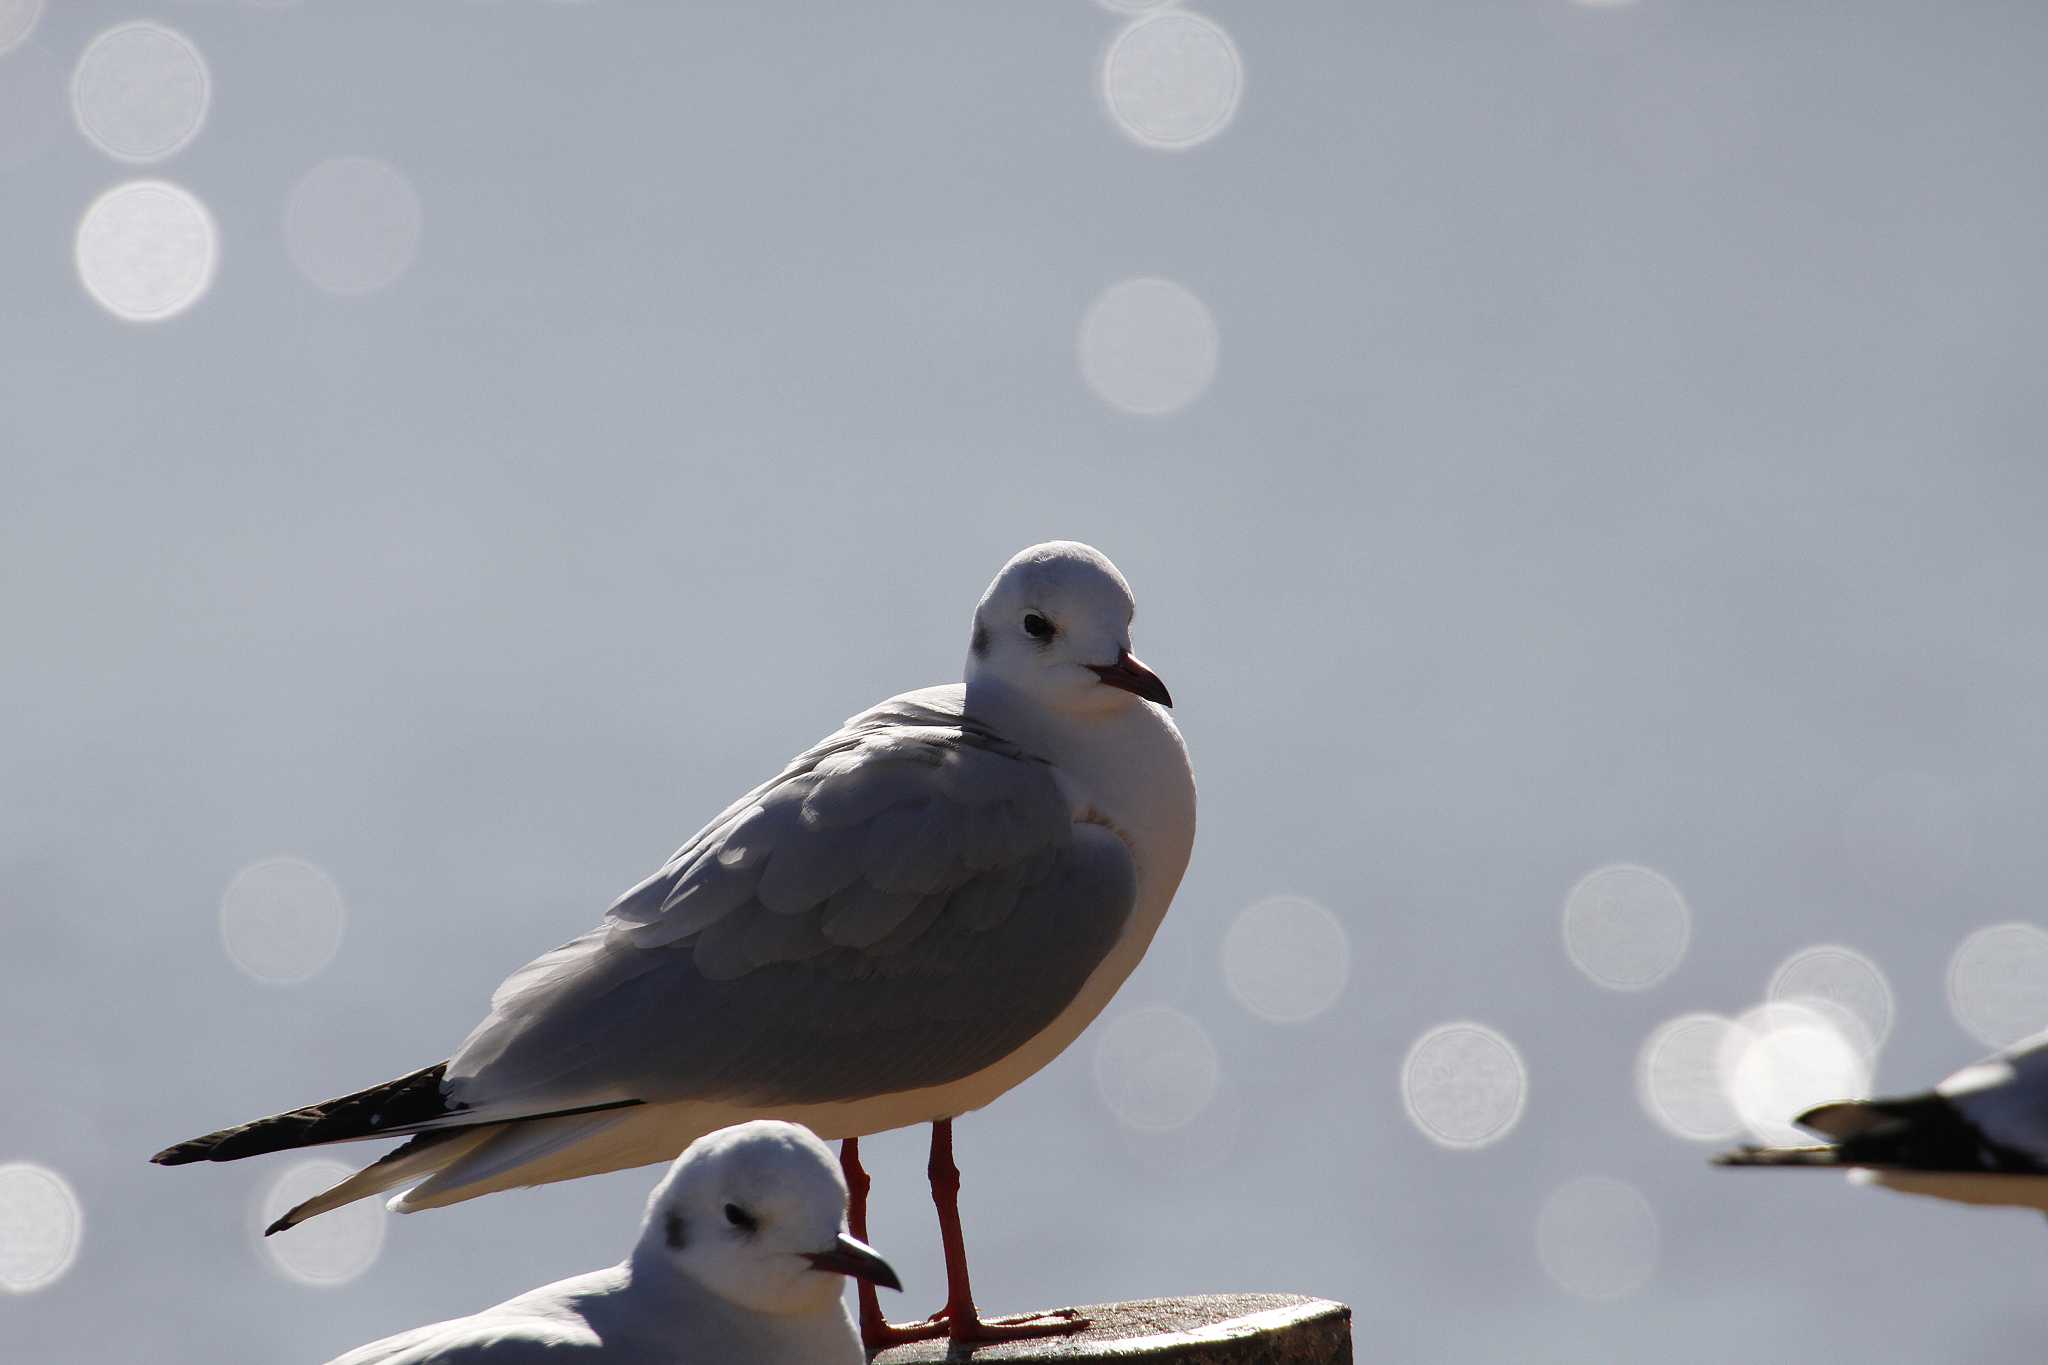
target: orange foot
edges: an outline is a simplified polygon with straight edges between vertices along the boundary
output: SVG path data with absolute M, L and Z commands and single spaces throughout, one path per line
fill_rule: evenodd
M 1084 1330 L 1091 1324 L 1075 1310 L 1065 1309 L 984 1320 L 973 1310 L 957 1321 L 948 1309 L 943 1309 L 921 1322 L 895 1325 L 884 1321 L 862 1321 L 863 1344 L 871 1353 L 898 1345 L 941 1338 L 969 1344 L 986 1344 L 1023 1339 L 1061 1335 Z

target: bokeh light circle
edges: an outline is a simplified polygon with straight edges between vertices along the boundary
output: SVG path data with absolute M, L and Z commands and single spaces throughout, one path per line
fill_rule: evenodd
M 1161 416 L 1177 412 L 1200 397 L 1215 379 L 1220 355 L 1220 332 L 1207 306 L 1183 285 L 1165 279 L 1142 277 L 1123 281 L 1104 291 L 1088 308 L 1078 332 L 1077 351 L 1081 374 L 1091 390 L 1108 405 L 1138 415 Z
M 338 887 L 322 869 L 294 857 L 276 857 L 247 866 L 232 879 L 220 903 L 220 931 L 224 947 L 233 964 L 255 980 L 272 985 L 298 984 L 316 976 L 330 964 L 338 952 L 346 928 L 346 904 Z
M 211 214 L 195 196 L 178 186 L 163 181 L 134 181 L 115 187 L 95 200 L 81 219 L 75 239 L 75 262 L 81 281 L 93 300 L 115 315 L 127 321 L 154 322 L 171 318 L 191 307 L 210 288 L 217 264 L 218 236 Z
M 72 75 L 72 105 L 80 132 L 110 157 L 133 163 L 153 162 L 170 156 L 188 144 L 203 126 L 211 98 L 211 77 L 199 49 L 183 34 L 153 22 L 138 21 L 120 25 L 101 34 L 87 46 Z
M 1229 125 L 1241 101 L 1244 83 L 1243 65 L 1234 43 L 1219 25 L 1202 16 L 1175 9 L 1140 17 L 1113 39 L 1103 59 L 1102 90 L 1109 112 L 1122 130 L 1140 144 L 1154 149 L 1178 150 L 1197 146 L 1215 137 Z
M 1189 1015 L 1168 1006 L 1150 1006 L 1119 1015 L 1103 1028 L 1096 1043 L 1093 1070 L 1099 1097 L 1121 1125 L 1140 1131 L 1161 1132 L 1180 1128 L 1203 1114 L 1217 1094 L 1221 1071 L 1217 1052 L 1205 1029 Z
M 34 1292 L 54 1284 L 71 1268 L 78 1254 L 83 1234 L 83 1210 L 70 1184 L 57 1172 L 31 1162 L 10 1162 L 0 1166 L 0 1290 L 17 1294 Z
M 42 15 L 45 0 L 0 0 L 0 56 L 3 56 L 26 41 L 33 32 Z
M 288 255 L 300 273 L 319 289 L 341 296 L 371 293 L 392 284 L 411 267 L 419 251 L 425 215 L 419 196 L 406 176 L 384 161 L 362 156 L 345 156 L 320 163 L 299 180 L 289 194 L 284 215 L 284 232 Z
M 259 1238 L 271 1265 L 286 1278 L 305 1285 L 324 1288 L 337 1287 L 356 1280 L 377 1261 L 383 1246 L 388 1216 L 380 1200 L 372 1198 L 355 1201 L 272 1236 Z M 259 1207 L 259 1233 L 294 1206 L 353 1174 L 354 1166 L 324 1158 L 298 1161 L 271 1182 Z
M 1984 927 L 1968 935 L 1952 954 L 1945 977 L 1948 1005 L 1958 1024 L 1972 1037 L 1991 1048 L 2003 1048 L 2048 1027 L 2048 933 L 2032 923 L 2016 922 Z
M 1616 990 L 1643 990 L 1663 980 L 1682 960 L 1690 941 L 1690 910 L 1675 884 L 1661 874 L 1648 868 L 1623 864 L 1599 868 L 1580 879 L 1568 893 L 1562 914 L 1566 950 L 1577 969 L 1599 985 Z
M 1539 1262 L 1553 1282 L 1570 1294 L 1593 1300 L 1621 1299 L 1641 1288 L 1656 1272 L 1660 1240 L 1658 1221 L 1647 1199 L 1630 1183 L 1606 1177 L 1590 1176 L 1572 1180 L 1554 1190 L 1541 1205 L 1536 1224 L 1536 1246 Z
M 1889 1039 L 1895 1002 L 1890 984 L 1878 965 L 1864 954 L 1838 944 L 1822 944 L 1800 950 L 1787 958 L 1773 973 L 1766 996 L 1772 1001 L 1804 999 L 1830 1002 L 1852 1015 L 1867 1037 L 1868 1050 L 1875 1052 Z
M 1759 1141 L 1769 1145 L 1795 1145 L 1814 1140 L 1791 1121 L 1800 1114 L 1823 1103 L 1868 1097 L 1872 1060 L 1855 1017 L 1825 1001 L 1788 1000 L 1764 1003 L 1740 1015 L 1724 1039 L 1718 1064 L 1727 1096 L 1743 1125 Z
M 1409 1048 L 1401 1070 L 1402 1097 L 1409 1119 L 1431 1140 L 1450 1149 L 1477 1149 L 1499 1141 L 1517 1124 L 1527 1101 L 1527 1073 L 1519 1053 L 1499 1032 L 1478 1023 L 1455 1022 L 1428 1031 Z
M 1226 986 L 1240 1005 L 1259 1018 L 1276 1023 L 1301 1023 L 1321 1015 L 1342 996 L 1350 974 L 1350 942 L 1341 924 L 1331 912 L 1314 901 L 1294 896 L 1275 896 L 1238 912 L 1224 938 L 1221 953 Z
M 1725 1141 L 1743 1132 L 1743 1124 L 1724 1090 L 1720 1066 L 1734 1021 L 1719 1015 L 1697 1011 L 1665 1021 L 1647 1037 L 1636 1059 L 1638 1100 L 1650 1118 L 1668 1133 L 1693 1141 Z

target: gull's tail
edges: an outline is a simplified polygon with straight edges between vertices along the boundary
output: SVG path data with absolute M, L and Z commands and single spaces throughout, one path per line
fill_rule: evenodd
M 447 1063 L 441 1062 L 394 1080 L 342 1097 L 241 1124 L 177 1144 L 155 1154 L 150 1161 L 160 1165 L 179 1165 L 202 1161 L 230 1161 L 256 1155 L 329 1143 L 408 1134 L 460 1113 L 462 1106 L 449 1103 L 442 1085 Z
M 444 1087 L 445 1061 L 363 1091 L 214 1132 L 164 1149 L 150 1159 L 160 1165 L 232 1161 L 252 1156 L 333 1143 L 399 1137 L 411 1139 L 330 1188 L 299 1204 L 266 1229 L 266 1235 L 284 1230 L 315 1215 L 404 1184 L 419 1183 L 397 1207 L 401 1212 L 456 1202 L 490 1191 L 613 1167 L 548 1162 L 609 1128 L 617 1110 L 640 1105 L 638 1100 L 615 1101 L 543 1113 L 472 1113 L 466 1104 L 449 1100 Z M 562 1173 L 540 1169 L 553 1163 L 570 1167 Z M 642 1164 L 658 1156 L 620 1164 Z
M 1840 1167 L 1844 1165 L 1839 1149 L 1830 1145 L 1770 1148 L 1754 1146 L 1745 1146 L 1716 1154 L 1711 1158 L 1712 1164 L 1726 1166 L 1795 1166 Z

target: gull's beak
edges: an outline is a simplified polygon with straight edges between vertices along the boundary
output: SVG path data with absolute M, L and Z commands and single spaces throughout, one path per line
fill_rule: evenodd
M 1105 666 L 1087 665 L 1106 684 L 1129 692 L 1165 707 L 1172 708 L 1170 693 L 1161 679 L 1127 650 L 1122 650 L 1115 664 Z
M 885 1259 L 871 1247 L 843 1232 L 837 1236 L 833 1249 L 824 1252 L 804 1253 L 805 1257 L 816 1270 L 844 1275 L 898 1291 L 902 1289 L 899 1277 Z

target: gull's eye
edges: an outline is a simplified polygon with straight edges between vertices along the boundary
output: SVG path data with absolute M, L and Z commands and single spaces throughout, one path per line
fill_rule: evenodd
M 1053 624 L 1044 616 L 1035 612 L 1025 614 L 1022 622 L 1025 632 L 1033 639 L 1043 641 L 1051 639 L 1055 632 Z
M 756 1219 L 737 1204 L 729 1203 L 724 1206 L 724 1215 L 728 1223 L 732 1226 L 748 1232 L 754 1231 L 757 1226 Z

